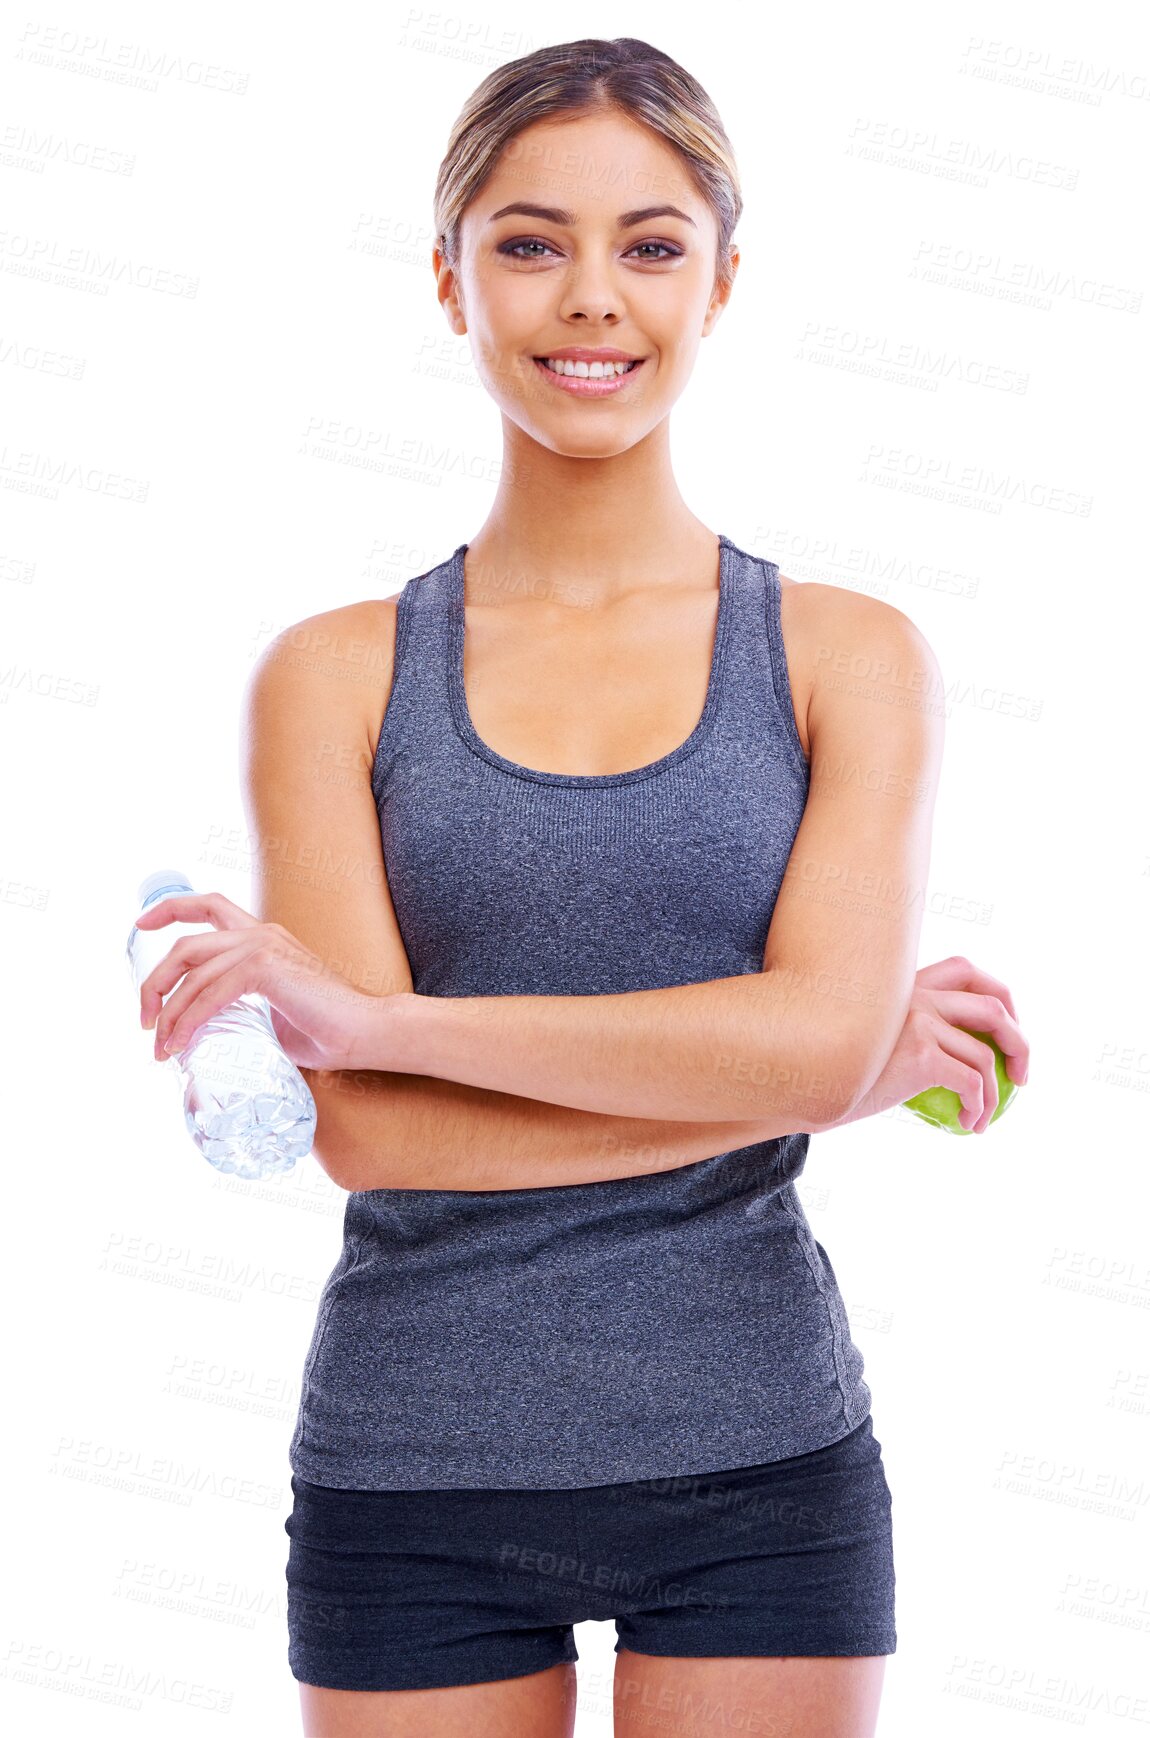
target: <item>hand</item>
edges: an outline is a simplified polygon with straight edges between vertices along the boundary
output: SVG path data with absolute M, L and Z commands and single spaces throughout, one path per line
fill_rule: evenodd
M 145 931 L 173 922 L 211 922 L 219 932 L 182 936 L 140 985 L 141 1025 L 156 1028 L 155 1059 L 183 1052 L 205 1020 L 248 993 L 262 994 L 270 1003 L 272 1024 L 281 1047 L 294 1064 L 321 1070 L 385 1065 L 365 1058 L 381 1049 L 380 1018 L 383 998 L 360 991 L 276 922 L 261 922 L 218 892 L 169 895 L 137 918 L 136 927 Z
M 836 1126 L 889 1109 L 933 1086 L 945 1086 L 956 1092 L 964 1104 L 959 1120 L 962 1127 L 980 1134 L 988 1127 L 999 1101 L 993 1053 L 988 1045 L 970 1035 L 974 1030 L 990 1034 L 1003 1052 L 1007 1076 L 1020 1086 L 1028 1077 L 1030 1047 L 1018 1025 L 1009 988 L 958 955 L 923 967 L 917 972 L 908 1012 L 894 1050 L 872 1088 Z

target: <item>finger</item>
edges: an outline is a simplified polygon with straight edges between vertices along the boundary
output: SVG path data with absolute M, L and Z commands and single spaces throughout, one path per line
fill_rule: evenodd
M 932 992 L 935 1009 L 949 1022 L 970 1031 L 988 1032 L 1003 1053 L 1005 1069 L 1009 1079 L 1019 1086 L 1027 1081 L 1029 1069 L 1030 1046 L 1012 1013 L 1005 1008 L 1000 998 L 993 994 L 977 995 L 969 992 L 940 990 Z
M 237 945 L 236 931 L 217 932 L 213 931 L 179 938 L 164 957 L 142 981 L 140 987 L 141 1023 L 147 1030 L 158 1018 L 164 999 L 186 973 L 216 957 L 235 952 Z M 241 944 L 250 951 L 256 943 L 246 933 Z
M 170 922 L 209 922 L 221 929 L 231 929 L 255 925 L 261 921 L 245 911 L 221 893 L 212 892 L 169 895 L 155 903 L 137 917 L 134 928 L 160 927 Z
M 1014 1020 L 1018 1019 L 1011 992 L 1006 984 L 972 963 L 964 956 L 951 956 L 920 969 L 916 974 L 916 980 L 930 989 L 955 990 L 997 996 Z
M 994 1054 L 988 1045 L 965 1031 L 957 1031 L 952 1027 L 952 1050 L 980 1074 L 982 1082 L 982 1109 L 968 1124 L 971 1132 L 982 1133 L 989 1125 L 998 1107 L 999 1093 Z
M 935 1084 L 948 1087 L 958 1095 L 962 1103 L 959 1125 L 968 1132 L 983 1132 L 997 1108 L 998 1097 L 993 1054 L 987 1045 L 966 1032 L 940 1022 L 936 1031 L 936 1039 L 940 1053 L 936 1071 L 941 1075 Z
M 347 1001 L 362 1002 L 363 996 L 345 983 L 335 981 L 324 988 L 317 985 L 313 971 L 307 969 L 311 956 L 296 950 L 305 963 L 302 971 L 285 964 L 283 951 L 261 941 L 256 947 L 246 938 L 229 952 L 214 954 L 211 960 L 188 973 L 165 1003 L 156 1025 L 157 1056 L 177 1054 L 185 1049 L 205 1021 L 246 994 L 259 994 L 281 1007 L 294 1026 L 294 1015 L 305 1020 L 304 1036 L 320 1056 L 334 1043 L 338 1049 L 345 1015 L 341 1005 L 332 1010 L 324 1006 L 326 999 L 341 1004 Z
M 254 971 L 250 947 L 245 946 L 214 957 L 212 961 L 187 974 L 165 1003 L 156 1021 L 155 1052 L 158 1058 L 181 1052 L 207 1018 L 238 1000 L 243 993 L 261 993 L 253 981 Z

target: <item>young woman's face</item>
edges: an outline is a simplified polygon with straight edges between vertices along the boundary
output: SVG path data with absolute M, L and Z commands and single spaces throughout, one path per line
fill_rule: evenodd
M 536 123 L 509 142 L 496 169 L 462 216 L 459 273 L 450 272 L 436 249 L 439 293 L 454 331 L 468 334 L 475 363 L 484 385 L 507 416 L 544 447 L 573 456 L 609 456 L 628 449 L 664 420 L 689 379 L 700 340 L 713 327 L 729 294 L 716 285 L 717 222 L 677 152 L 649 129 L 612 110 L 587 116 Z M 574 347 L 611 348 L 639 361 L 621 380 L 582 378 L 564 388 L 539 360 Z

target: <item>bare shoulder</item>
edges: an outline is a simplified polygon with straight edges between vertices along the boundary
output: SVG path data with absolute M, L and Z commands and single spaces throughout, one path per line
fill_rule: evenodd
M 801 582 L 780 573 L 780 615 L 798 725 L 805 752 L 811 753 L 811 733 L 826 708 L 828 697 L 842 692 L 845 678 L 853 685 L 869 681 L 891 691 L 893 701 L 900 686 L 924 701 L 929 693 L 937 698 L 942 679 L 931 645 L 911 617 L 887 601 L 847 587 L 812 581 Z
M 291 703 L 330 720 L 334 712 L 354 734 L 365 733 L 373 751 L 391 689 L 394 663 L 397 595 L 382 599 L 367 599 L 317 612 L 280 631 L 263 651 L 259 663 L 261 680 L 291 688 Z
M 923 648 L 929 650 L 928 644 L 911 617 L 884 599 L 847 587 L 812 581 L 801 582 L 780 573 L 779 577 L 782 590 L 781 607 L 784 617 L 793 621 L 797 636 L 808 635 L 823 629 L 836 636 L 887 634 L 920 641 Z

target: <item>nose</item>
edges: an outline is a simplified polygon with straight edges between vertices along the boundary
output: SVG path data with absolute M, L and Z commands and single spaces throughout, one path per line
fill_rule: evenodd
M 567 271 L 559 310 L 561 317 L 567 319 L 580 319 L 594 323 L 617 321 L 622 314 L 622 297 L 612 282 L 610 273 L 605 264 L 589 260 Z

